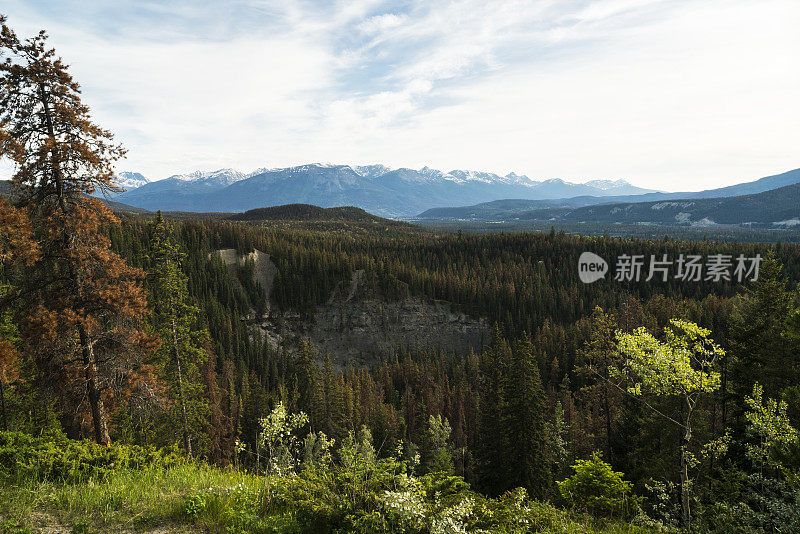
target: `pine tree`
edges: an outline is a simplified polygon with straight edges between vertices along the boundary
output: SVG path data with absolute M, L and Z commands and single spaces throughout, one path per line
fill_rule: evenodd
M 81 363 L 82 379 L 91 410 L 95 441 L 106 444 L 110 442 L 103 392 L 109 385 L 106 376 L 127 374 L 138 352 L 135 348 L 147 346 L 142 324 L 146 309 L 145 294 L 140 282 L 143 273 L 126 265 L 120 257 L 112 252 L 103 228 L 118 221 L 100 201 L 85 197 L 95 192 L 114 189 L 112 163 L 124 154 L 124 149 L 113 141 L 113 135 L 91 122 L 88 108 L 81 102 L 79 85 L 73 80 L 66 66 L 47 45 L 46 32 L 21 41 L 0 17 L 0 95 L 0 157 L 9 157 L 15 168 L 12 178 L 17 206 L 27 210 L 42 257 L 26 272 L 24 293 L 27 312 L 21 323 L 26 341 L 37 357 L 40 369 L 51 383 L 54 374 L 72 384 L 79 375 L 69 369 L 76 363 Z
M 208 334 L 199 324 L 199 310 L 192 304 L 188 293 L 187 278 L 181 268 L 184 255 L 173 240 L 170 226 L 159 211 L 152 225 L 153 239 L 148 278 L 151 294 L 152 319 L 153 327 L 162 342 L 158 351 L 163 370 L 163 377 L 170 385 L 171 396 L 177 404 L 183 444 L 188 454 L 192 455 L 192 436 L 201 429 L 208 410 L 207 403 L 203 396 L 203 386 L 199 370 L 208 357 L 206 347 Z
M 506 459 L 510 476 L 507 482 L 511 487 L 518 486 L 526 488 L 530 494 L 542 498 L 550 494 L 552 482 L 547 451 L 549 441 L 548 426 L 545 419 L 546 407 L 546 397 L 542 387 L 538 365 L 534 357 L 531 342 L 526 336 L 515 343 L 512 352 L 512 357 L 505 379 L 506 408 L 504 424 L 509 445 Z
M 800 373 L 800 361 L 789 340 L 784 334 L 787 326 L 787 320 L 792 314 L 793 308 L 792 295 L 788 290 L 783 268 L 773 253 L 769 253 L 762 261 L 758 280 L 752 283 L 752 287 L 736 303 L 731 319 L 731 352 L 733 357 L 730 366 L 730 387 L 742 409 L 744 396 L 751 392 L 753 382 L 759 382 L 769 393 L 778 394 L 786 387 L 795 384 Z
M 39 258 L 38 244 L 34 240 L 31 226 L 24 210 L 17 209 L 4 198 L 0 196 L 0 271 L 6 279 L 13 279 L 18 270 L 34 264 Z M 0 287 L 0 419 L 3 431 L 8 429 L 6 406 L 6 387 L 17 378 L 20 356 L 16 346 L 19 342 L 17 328 L 13 321 L 13 315 L 15 300 L 18 295 L 15 286 L 3 283 Z

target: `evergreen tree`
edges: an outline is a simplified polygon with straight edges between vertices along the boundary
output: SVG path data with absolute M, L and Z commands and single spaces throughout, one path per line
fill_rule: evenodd
M 184 256 L 172 238 L 170 227 L 159 211 L 152 225 L 153 240 L 148 277 L 151 294 L 152 324 L 161 341 L 158 353 L 162 368 L 162 378 L 167 382 L 171 399 L 176 403 L 184 448 L 191 456 L 192 452 L 192 436 L 198 434 L 202 428 L 209 409 L 203 394 L 203 385 L 200 370 L 208 356 L 205 346 L 208 334 L 199 324 L 199 310 L 192 304 L 188 293 L 187 278 L 181 267 Z
M 298 411 L 310 412 L 316 414 L 318 421 L 320 412 L 317 376 L 318 372 L 316 362 L 316 355 L 313 345 L 310 341 L 301 341 L 298 348 L 298 353 L 295 360 L 295 373 Z
M 613 460 L 612 439 L 612 429 L 619 407 L 622 391 L 619 380 L 610 377 L 609 368 L 620 365 L 621 355 L 617 349 L 615 335 L 616 325 L 613 318 L 597 306 L 588 321 L 588 338 L 576 358 L 577 369 L 586 383 L 581 392 L 587 406 L 600 415 L 599 419 L 602 423 L 601 433 L 604 438 L 601 442 L 602 449 L 606 458 Z
M 794 309 L 793 295 L 787 288 L 787 282 L 782 266 L 773 253 L 769 253 L 762 261 L 758 280 L 752 283 L 752 287 L 736 303 L 731 319 L 731 352 L 733 357 L 730 366 L 730 388 L 735 395 L 741 412 L 744 408 L 743 399 L 751 390 L 753 382 L 759 382 L 767 392 L 778 395 L 785 387 L 796 384 L 800 373 L 800 357 L 785 334 L 787 323 Z
M 476 472 L 479 484 L 483 491 L 491 495 L 497 495 L 506 490 L 508 469 L 507 456 L 508 437 L 505 432 L 504 419 L 508 409 L 505 402 L 505 367 L 510 359 L 510 350 L 507 343 L 502 337 L 499 326 L 495 325 L 491 344 L 481 356 L 480 367 L 478 430 L 479 439 L 476 448 Z
M 549 440 L 546 418 L 546 398 L 542 387 L 538 365 L 533 355 L 531 340 L 525 337 L 515 343 L 512 353 L 512 357 L 505 379 L 506 410 L 505 417 L 505 431 L 509 446 L 506 452 L 506 460 L 509 477 L 507 481 L 510 487 L 520 486 L 526 488 L 530 494 L 542 498 L 550 494 L 552 482 L 547 451 Z
M 38 244 L 35 242 L 30 222 L 24 210 L 15 208 L 4 198 L 0 196 L 0 272 L 5 279 L 13 279 L 20 269 L 33 265 L 39 258 Z M 16 348 L 19 343 L 19 334 L 13 319 L 14 308 L 18 306 L 17 289 L 9 284 L 0 284 L 0 422 L 4 431 L 9 428 L 6 407 L 6 387 L 18 377 L 18 370 L 21 356 Z M 4 132 L 0 128 L 0 136 Z
M 21 323 L 29 350 L 36 354 L 41 373 L 46 383 L 74 383 L 76 374 L 69 369 L 80 362 L 82 381 L 89 404 L 95 440 L 106 445 L 110 442 L 103 392 L 109 386 L 108 377 L 128 374 L 137 353 L 135 347 L 147 347 L 141 323 L 146 311 L 145 295 L 140 283 L 143 273 L 126 265 L 122 258 L 110 251 L 110 242 L 103 232 L 103 228 L 118 221 L 101 202 L 85 197 L 95 192 L 114 189 L 112 162 L 124 155 L 124 149 L 114 143 L 112 135 L 91 122 L 88 108 L 81 102 L 80 89 L 55 51 L 47 47 L 46 32 L 22 41 L 5 23 L 5 17 L 0 16 L 0 101 L 0 158 L 8 157 L 14 165 L 13 182 L 17 207 L 27 211 L 41 255 L 24 276 L 25 314 Z M 84 396 L 74 391 L 75 400 Z
M 429 418 L 428 425 L 421 450 L 421 462 L 425 472 L 434 473 L 440 472 L 441 473 L 452 474 L 454 469 L 453 454 L 453 448 L 450 441 L 451 431 L 449 421 L 440 414 L 435 416 L 431 415 Z

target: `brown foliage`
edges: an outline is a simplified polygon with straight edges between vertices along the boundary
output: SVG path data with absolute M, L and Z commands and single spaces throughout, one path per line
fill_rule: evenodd
M 6 198 L 0 196 L 0 264 L 6 265 L 10 264 L 14 265 L 31 266 L 39 256 L 38 244 L 33 240 L 33 231 L 29 220 L 25 212 L 11 205 Z
M 26 257 L 29 266 L 22 281 L 26 305 L 20 321 L 24 341 L 39 367 L 39 381 L 62 393 L 65 399 L 81 404 L 88 397 L 96 441 L 109 443 L 108 425 L 103 399 L 120 387 L 140 365 L 142 352 L 152 349 L 154 342 L 145 333 L 143 321 L 148 308 L 142 282 L 145 272 L 130 266 L 112 250 L 102 228 L 118 221 L 103 203 L 86 195 L 113 189 L 113 162 L 124 155 L 124 149 L 113 141 L 112 135 L 92 122 L 88 107 L 81 102 L 79 87 L 63 62 L 48 45 L 45 31 L 22 41 L 0 18 L 0 157 L 7 157 L 16 165 L 13 179 L 16 208 L 0 205 L 0 243 L 13 252 L 24 247 L 4 235 L 3 228 L 20 229 L 19 235 L 27 235 L 27 222 L 21 211 L 24 207 L 40 254 Z
M 37 202 L 43 204 L 54 201 L 63 205 L 85 194 L 114 189 L 112 162 L 124 155 L 126 150 L 114 143 L 112 134 L 96 125 L 91 120 L 88 107 L 81 101 L 79 84 L 73 80 L 61 58 L 47 44 L 47 34 L 43 31 L 31 38 L 22 40 L 5 23 L 5 17 L 0 17 L 0 98 L 0 157 L 8 157 L 17 165 L 12 180 L 17 185 L 34 189 Z

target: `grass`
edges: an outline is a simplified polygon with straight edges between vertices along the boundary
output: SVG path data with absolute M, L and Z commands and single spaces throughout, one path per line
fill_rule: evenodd
M 188 464 L 164 468 L 120 469 L 100 482 L 91 480 L 73 484 L 62 484 L 45 481 L 28 480 L 6 481 L 0 488 L 0 533 L 18 533 L 35 532 L 43 526 L 63 525 L 62 531 L 87 534 L 97 532 L 215 532 L 232 534 L 250 532 L 302 533 L 289 510 L 268 500 L 264 478 L 228 469 L 219 469 L 199 464 Z M 626 523 L 594 520 L 587 516 L 553 508 L 546 504 L 537 504 L 544 514 L 552 514 L 546 532 L 573 534 L 592 532 L 615 534 L 631 534 L 647 531 Z M 270 492 L 275 493 L 277 485 Z
M 137 470 L 121 469 L 100 483 L 92 480 L 76 484 L 56 484 L 46 481 L 21 480 L 16 483 L 6 483 L 0 490 L 0 513 L 6 520 L 31 527 L 32 520 L 43 515 L 55 517 L 62 523 L 74 525 L 86 522 L 106 532 L 109 528 L 138 531 L 181 525 L 209 531 L 223 531 L 238 522 L 231 515 L 245 507 L 257 512 L 263 507 L 261 495 L 265 479 L 232 470 L 217 469 L 198 464 L 188 464 L 174 467 Z M 193 514 L 187 513 L 187 501 L 205 492 L 205 506 Z

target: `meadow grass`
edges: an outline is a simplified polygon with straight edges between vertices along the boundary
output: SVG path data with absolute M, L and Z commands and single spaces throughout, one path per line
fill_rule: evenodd
M 187 464 L 173 467 L 135 470 L 121 469 L 99 482 L 93 480 L 72 484 L 59 484 L 46 481 L 20 480 L 5 483 L 0 490 L 0 512 L 6 519 L 24 525 L 43 513 L 54 516 L 63 524 L 89 523 L 96 528 L 142 530 L 162 526 L 193 525 L 203 530 L 222 531 L 233 522 L 230 514 L 240 513 L 243 507 L 258 512 L 262 511 L 261 495 L 265 479 L 233 470 L 212 468 L 201 464 Z M 206 494 L 202 509 L 187 512 L 187 504 L 193 496 Z
M 303 531 L 286 508 L 269 501 L 265 484 L 270 483 L 267 479 L 231 469 L 221 469 L 199 464 L 188 463 L 165 468 L 120 469 L 100 481 L 92 480 L 76 483 L 55 483 L 47 481 L 27 480 L 6 481 L 0 488 L 0 514 L 4 521 L 0 526 L 0 532 L 36 532 L 40 526 L 57 524 L 68 532 L 82 533 L 105 532 L 216 532 L 230 534 L 253 532 L 298 533 Z M 542 532 L 573 534 L 585 533 L 632 534 L 647 531 L 627 523 L 596 520 L 585 515 L 555 508 L 547 504 L 537 503 L 543 513 L 551 518 Z M 273 480 L 272 494 L 280 484 L 280 480 Z

